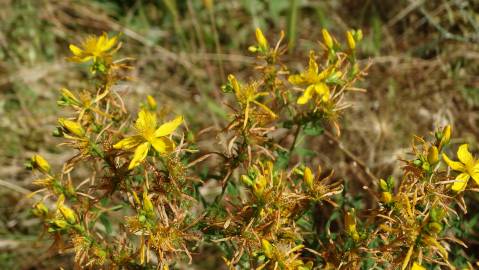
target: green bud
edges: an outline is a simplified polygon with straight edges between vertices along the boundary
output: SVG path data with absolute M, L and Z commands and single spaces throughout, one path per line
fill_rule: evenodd
M 380 187 L 382 191 L 389 191 L 389 188 L 387 183 L 384 179 L 380 179 L 379 184 Z

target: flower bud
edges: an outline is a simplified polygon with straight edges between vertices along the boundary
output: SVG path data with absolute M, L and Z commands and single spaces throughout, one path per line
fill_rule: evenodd
M 39 217 L 43 217 L 47 215 L 49 210 L 43 202 L 39 202 L 34 205 L 33 214 L 34 214 Z
M 356 43 L 354 39 L 353 35 L 351 31 L 347 31 L 346 33 L 347 41 L 348 45 L 351 50 L 354 50 L 356 46 Z
M 333 40 L 327 29 L 322 29 L 322 34 L 324 41 L 325 45 L 330 49 L 332 49 L 333 45 Z
M 351 211 L 346 213 L 345 219 L 345 223 L 346 231 L 355 241 L 359 240 L 359 233 L 357 232 L 356 223 L 355 211 L 354 207 Z
M 433 165 L 439 162 L 439 152 L 437 147 L 435 146 L 431 146 L 428 151 L 428 155 L 427 157 L 429 164 Z
M 257 197 L 261 197 L 262 196 L 267 183 L 266 179 L 263 175 L 259 175 L 256 179 L 253 185 L 253 189 L 254 193 Z
M 269 48 L 269 46 L 268 42 L 264 36 L 260 28 L 256 28 L 255 35 L 256 33 L 256 37 L 260 50 L 264 52 L 265 51 Z
M 37 154 L 35 154 L 31 159 L 33 164 L 35 168 L 39 169 L 41 172 L 45 173 L 49 173 L 51 168 L 50 167 L 49 163 L 41 156 Z
M 439 145 L 439 149 L 441 149 L 446 145 L 449 143 L 451 137 L 452 129 L 451 125 L 446 125 L 443 129 L 441 136 L 440 144 Z
M 358 29 L 355 33 L 355 37 L 357 41 L 361 41 L 363 38 L 363 33 L 361 29 Z
M 380 179 L 379 184 L 380 187 L 382 191 L 389 191 L 389 188 L 387 183 L 384 179 Z
M 242 182 L 246 185 L 248 186 L 252 186 L 253 184 L 253 182 L 250 177 L 246 175 L 242 175 L 241 178 Z
M 147 103 L 150 109 L 152 110 L 156 110 L 157 108 L 157 103 L 155 99 L 150 95 L 148 95 L 147 98 Z
M 270 259 L 273 257 L 273 249 L 274 249 L 272 245 L 267 240 L 263 239 L 260 241 L 262 242 L 262 246 L 264 254 Z
M 55 219 L 54 221 L 53 219 L 52 225 L 56 227 L 56 229 L 63 229 L 67 227 L 69 225 L 65 220 L 61 219 Z
M 61 88 L 60 91 L 62 96 L 60 101 L 58 101 L 59 105 L 65 105 L 69 104 L 78 105 L 82 104 L 80 102 L 75 96 L 72 92 L 65 88 Z
M 154 211 L 154 208 L 150 198 L 149 197 L 145 191 L 143 194 L 143 208 L 146 212 L 151 213 L 155 212 Z
M 309 188 L 312 188 L 313 186 L 314 176 L 310 168 L 308 167 L 307 166 L 304 170 L 303 179 Z
M 75 224 L 76 222 L 76 216 L 73 210 L 70 208 L 62 204 L 58 206 L 58 208 L 60 212 L 67 222 L 71 224 Z
M 434 233 L 438 234 L 439 233 L 441 232 L 443 227 L 442 226 L 440 223 L 436 222 L 432 222 L 428 224 L 429 229 Z
M 61 126 L 69 132 L 77 136 L 78 137 L 83 137 L 85 134 L 85 132 L 82 126 L 77 122 L 69 120 L 62 118 L 61 117 L 58 121 Z

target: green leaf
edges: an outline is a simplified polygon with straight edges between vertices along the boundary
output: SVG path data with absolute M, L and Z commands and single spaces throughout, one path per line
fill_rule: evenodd
M 308 122 L 305 126 L 304 124 L 303 130 L 306 135 L 313 136 L 317 136 L 321 135 L 324 131 L 321 121 L 318 120 L 313 122 Z
M 112 226 L 110 221 L 108 217 L 105 213 L 102 213 L 99 218 L 101 223 L 103 224 L 106 230 L 107 234 L 111 234 L 112 232 Z

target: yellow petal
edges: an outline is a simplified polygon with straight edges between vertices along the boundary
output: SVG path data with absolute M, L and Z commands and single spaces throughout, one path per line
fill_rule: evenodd
M 118 37 L 116 36 L 115 36 L 110 39 L 107 38 L 106 45 L 105 43 L 104 50 L 106 51 L 111 49 L 117 42 Z
M 175 147 L 174 142 L 170 139 L 166 137 L 161 137 L 159 138 L 154 138 L 151 142 L 151 143 L 156 151 L 157 151 L 161 154 L 172 152 Z
M 146 157 L 148 153 L 150 147 L 150 143 L 149 142 L 145 142 L 138 146 L 135 151 L 134 154 L 133 158 L 129 165 L 128 169 L 130 170 L 134 168 L 140 164 Z
M 147 133 L 153 133 L 157 123 L 156 116 L 156 114 L 152 112 L 142 109 L 139 113 L 137 119 L 135 123 L 135 127 L 139 133 L 146 137 L 152 134 L 144 134 Z
M 292 84 L 297 85 L 305 83 L 304 77 L 299 74 L 295 74 L 297 75 L 292 75 L 288 77 L 288 81 Z
M 142 139 L 140 136 L 131 136 L 123 139 L 119 142 L 112 146 L 114 147 L 112 148 L 119 149 L 129 150 L 137 146 L 144 141 Z
M 314 89 L 317 94 L 321 97 L 324 102 L 328 101 L 330 96 L 330 92 L 328 86 L 324 83 L 318 83 L 314 85 Z
M 314 89 L 315 86 L 313 85 L 311 85 L 307 87 L 303 93 L 303 95 L 297 100 L 297 104 L 306 104 L 312 97 L 312 96 Z
M 69 61 L 77 63 L 83 63 L 91 60 L 92 58 L 91 56 L 87 56 L 83 57 L 79 56 L 74 56 L 67 59 L 69 60 Z
M 169 135 L 175 131 L 178 127 L 178 126 L 182 124 L 183 120 L 183 117 L 181 116 L 177 116 L 174 120 L 167 122 L 163 124 L 155 131 L 154 136 L 156 137 L 160 137 Z
M 468 148 L 468 144 L 464 144 L 460 146 L 457 152 L 458 158 L 466 167 L 472 167 L 473 165 L 474 160 L 472 155 L 469 151 Z
M 479 185 L 479 163 L 478 161 L 472 169 L 470 173 L 471 176 L 478 185 Z
M 460 192 L 464 190 L 466 188 L 467 184 L 468 181 L 470 177 L 469 175 L 465 173 L 460 173 L 456 178 L 454 183 L 451 188 L 453 191 Z
M 107 39 L 107 37 L 106 33 L 103 33 L 98 39 L 96 45 L 97 52 L 102 51 L 104 47 L 106 39 Z
M 308 72 L 314 74 L 315 76 L 318 72 L 319 68 L 315 58 L 315 53 L 311 49 L 309 59 L 309 63 Z
M 427 269 L 416 262 L 414 262 L 412 267 L 411 270 L 425 270 Z
M 461 172 L 465 171 L 465 167 L 462 163 L 455 161 L 451 161 L 453 160 L 449 159 L 447 155 L 443 153 L 442 155 L 443 159 L 451 169 L 458 171 L 462 171 Z
M 83 50 L 76 46 L 72 44 L 70 44 L 69 47 L 70 51 L 76 56 L 78 56 L 82 54 L 83 52 Z

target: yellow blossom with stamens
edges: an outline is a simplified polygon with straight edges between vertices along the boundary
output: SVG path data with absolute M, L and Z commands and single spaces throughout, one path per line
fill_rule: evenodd
M 164 154 L 172 151 L 175 146 L 173 141 L 168 136 L 174 132 L 183 121 L 183 116 L 178 116 L 173 120 L 163 124 L 157 128 L 157 123 L 156 114 L 147 110 L 141 110 L 135 123 L 136 135 L 127 137 L 117 143 L 113 147 L 116 149 L 130 150 L 135 149 L 134 155 L 129 165 L 130 170 L 139 165 L 146 157 L 151 146 L 160 154 Z
M 476 160 L 468 150 L 468 144 L 462 144 L 458 149 L 457 154 L 459 161 L 452 161 L 447 155 L 443 153 L 442 157 L 447 164 L 452 170 L 461 172 L 456 178 L 454 183 L 451 188 L 453 190 L 457 192 L 463 191 L 466 187 L 469 179 L 472 178 L 479 185 L 479 160 Z
M 326 102 L 330 99 L 330 91 L 325 81 L 334 71 L 334 66 L 328 68 L 320 72 L 318 65 L 315 59 L 315 55 L 314 51 L 310 51 L 309 64 L 308 69 L 301 73 L 289 76 L 288 81 L 294 85 L 305 85 L 306 87 L 301 97 L 298 98 L 297 103 L 302 105 L 307 103 L 312 98 L 315 93 L 321 101 Z
M 118 36 L 114 36 L 110 39 L 107 34 L 104 33 L 100 36 L 96 36 L 92 35 L 87 37 L 81 44 L 79 47 L 70 43 L 69 49 L 73 54 L 73 56 L 69 58 L 70 61 L 79 63 L 82 62 L 86 62 L 91 60 L 95 61 L 99 58 L 105 59 L 110 57 L 119 47 L 117 44 L 118 40 Z
M 273 118 L 277 117 L 275 113 L 269 108 L 265 105 L 256 100 L 260 97 L 269 95 L 268 92 L 258 92 L 258 84 L 254 82 L 245 86 L 240 85 L 240 84 L 237 80 L 234 75 L 229 75 L 228 78 L 229 82 L 233 89 L 237 100 L 245 114 L 244 119 L 244 127 L 246 127 L 249 117 L 250 111 L 252 108 L 252 103 L 258 106 L 266 112 Z

